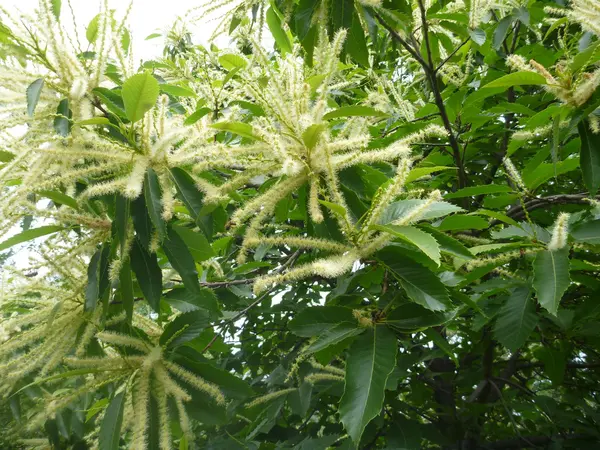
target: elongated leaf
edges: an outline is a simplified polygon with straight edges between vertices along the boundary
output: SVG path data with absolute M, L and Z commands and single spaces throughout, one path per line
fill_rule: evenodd
M 367 106 L 357 105 L 352 105 L 350 106 L 344 106 L 339 108 L 324 115 L 323 118 L 324 120 L 328 120 L 341 117 L 358 116 L 362 116 L 367 117 L 371 116 L 378 117 L 383 117 L 387 116 L 387 114 L 373 108 Z
M 256 140 L 261 140 L 258 136 L 254 134 L 253 128 L 250 124 L 242 122 L 220 122 L 212 125 L 210 127 L 223 131 L 225 131 L 242 136 L 243 137 Z
M 409 183 L 419 179 L 420 178 L 433 173 L 438 172 L 450 170 L 457 170 L 456 167 L 442 166 L 434 166 L 432 167 L 416 167 L 411 170 L 408 175 L 406 179 L 406 183 Z
M 185 288 L 191 292 L 196 293 L 200 293 L 200 287 L 198 279 L 198 274 L 194 260 L 186 244 L 176 231 L 172 227 L 168 227 L 167 231 L 167 235 L 163 243 L 163 249 L 172 266 L 180 275 L 184 283 Z
M 471 229 L 481 230 L 485 229 L 489 227 L 488 221 L 479 216 L 469 215 L 460 215 L 459 214 L 446 217 L 437 228 L 442 231 L 447 231 Z
M 159 82 L 149 73 L 143 73 L 134 75 L 126 80 L 123 84 L 121 94 L 123 99 L 126 116 L 130 121 L 135 122 L 141 119 L 147 111 L 151 109 L 155 104 L 158 98 L 159 92 Z
M 172 177 L 178 193 L 192 217 L 192 218 L 196 219 L 203 206 L 203 194 L 199 191 L 190 175 L 184 170 L 180 168 L 172 168 L 171 171 Z
M 126 399 L 125 392 L 121 391 L 114 396 L 107 408 L 101 425 L 98 437 L 100 450 L 118 450 L 122 424 L 124 408 Z
M 440 248 L 438 242 L 429 234 L 417 228 L 410 226 L 386 225 L 376 225 L 373 228 L 399 237 L 406 241 L 415 245 L 437 264 L 439 266 L 441 261 Z
M 570 233 L 573 238 L 578 241 L 581 242 L 598 245 L 600 244 L 600 220 L 595 220 L 586 222 L 574 228 Z
M 181 314 L 167 324 L 164 331 L 160 337 L 159 343 L 168 348 L 173 348 L 181 345 L 199 336 L 203 329 L 207 327 L 210 322 L 208 312 L 204 310 L 199 309 Z
M 163 210 L 162 203 L 162 194 L 157 174 L 152 168 L 148 168 L 145 176 L 143 189 L 145 202 L 148 209 L 148 214 L 161 239 L 164 239 L 166 232 L 166 226 L 162 214 Z
M 72 112 L 69 108 L 69 99 L 64 99 L 60 101 L 56 111 L 57 116 L 54 119 L 53 125 L 55 130 L 57 134 L 64 137 L 68 136 L 72 127 L 71 116 L 72 118 Z
M 565 248 L 553 251 L 549 250 L 543 251 L 537 254 L 533 265 L 534 273 L 533 285 L 536 291 L 538 300 L 541 306 L 547 310 L 551 314 L 556 315 L 560 301 L 564 293 L 570 285 L 569 268 L 569 248 Z
M 303 141 L 305 145 L 308 149 L 313 149 L 319 141 L 321 134 L 326 128 L 325 124 L 313 124 L 304 131 L 302 135 Z
M 384 326 L 374 326 L 358 337 L 350 348 L 346 369 L 344 393 L 340 402 L 339 412 L 342 423 L 355 444 L 358 444 L 365 428 L 368 423 L 381 412 L 385 391 L 386 382 L 396 363 L 397 341 L 395 334 Z
M 51 199 L 56 205 L 65 205 L 70 207 L 74 209 L 79 209 L 79 205 L 75 199 L 59 191 L 42 190 L 37 192 L 41 196 Z
M 444 196 L 445 199 L 451 199 L 467 197 L 490 194 L 499 193 L 513 192 L 513 190 L 510 186 L 504 185 L 497 185 L 492 184 L 488 185 L 474 186 L 464 188 L 457 191 L 449 193 Z
M 134 227 L 137 237 L 143 245 L 144 248 L 148 250 L 150 246 L 150 242 L 152 234 L 152 223 L 148 213 L 145 200 L 143 195 L 141 195 L 131 203 L 131 214 L 133 221 Z
M 336 324 L 344 322 L 351 322 L 356 321 L 350 308 L 334 306 L 318 306 L 304 309 L 289 323 L 289 329 L 295 334 L 302 337 L 309 337 L 316 336 Z
M 513 352 L 522 347 L 537 324 L 538 320 L 535 309 L 535 304 L 530 298 L 530 288 L 526 286 L 522 286 L 515 289 L 499 312 L 494 329 L 494 333 L 495 337 L 500 343 Z
M 365 328 L 359 327 L 356 320 L 353 322 L 342 322 L 334 325 L 330 328 L 322 332 L 317 338 L 305 351 L 308 353 L 314 353 L 341 342 L 351 337 L 356 336 L 365 331 Z
M 543 85 L 547 84 L 546 79 L 541 75 L 535 72 L 526 71 L 522 71 L 509 74 L 501 77 L 485 85 L 482 89 L 491 88 L 519 86 L 522 85 Z
M 17 234 L 7 239 L 0 243 L 0 251 L 5 250 L 15 245 L 32 240 L 33 239 L 50 234 L 63 230 L 65 228 L 61 226 L 51 225 L 47 225 L 49 226 L 44 226 L 27 230 Z
M 416 331 L 430 327 L 442 325 L 455 317 L 456 312 L 452 311 L 444 312 L 435 312 L 414 303 L 405 303 L 393 310 L 385 319 L 386 324 L 393 328 L 404 331 Z
M 39 78 L 41 79 L 37 79 L 28 86 L 26 90 L 27 106 L 27 111 L 29 116 L 33 116 L 35 109 L 40 98 L 41 93 L 44 83 L 44 78 Z
M 466 247 L 459 241 L 439 231 L 428 224 L 422 224 L 418 226 L 426 231 L 434 237 L 440 246 L 440 250 L 445 253 L 458 257 L 466 259 L 472 259 L 472 254 L 467 247 Z
M 160 299 L 162 292 L 162 272 L 158 264 L 156 254 L 150 253 L 144 249 L 139 239 L 136 238 L 133 243 L 130 256 L 131 258 L 131 266 L 135 274 L 144 297 L 152 308 L 158 312 Z
M 248 63 L 246 59 L 240 55 L 234 54 L 224 54 L 219 57 L 219 62 L 226 70 L 230 71 L 236 69 L 242 69 L 246 67 Z
M 442 282 L 434 273 L 402 254 L 400 250 L 388 247 L 375 255 L 390 268 L 396 278 L 398 278 L 410 299 L 423 306 L 434 311 L 441 311 L 446 309 L 450 302 L 446 289 Z
M 178 288 L 170 290 L 165 296 L 165 300 L 172 306 L 182 312 L 189 312 L 199 309 L 203 309 L 213 313 L 218 313 L 218 306 L 217 297 L 211 289 L 201 287 L 199 292 L 193 292 L 183 288 Z
M 195 123 L 203 117 L 212 111 L 210 108 L 206 107 L 202 107 L 198 109 L 184 120 L 184 125 L 191 125 Z
M 591 196 L 595 196 L 600 186 L 600 134 L 593 134 L 590 129 L 588 121 L 583 121 L 578 124 L 578 129 L 581 140 L 580 165 L 583 175 L 584 183 L 588 190 Z
M 202 231 L 194 231 L 188 228 L 177 226 L 173 226 L 174 229 L 184 242 L 193 257 L 194 261 L 199 262 L 207 260 L 216 255 L 207 239 Z
M 267 10 L 266 16 L 266 21 L 270 31 L 274 39 L 282 54 L 290 53 L 292 50 L 292 45 L 288 35 L 284 29 L 281 20 L 275 11 L 272 7 Z
M 94 254 L 90 260 L 87 271 L 87 277 L 88 277 L 85 295 L 85 300 L 84 309 L 87 311 L 91 311 L 95 309 L 100 293 L 100 281 L 101 259 L 103 248 L 99 248 Z
M 566 369 L 567 357 L 566 352 L 550 347 L 541 347 L 536 350 L 535 353 L 536 358 L 544 363 L 544 371 L 553 383 L 558 385 L 562 383 Z
M 134 301 L 133 286 L 131 268 L 130 261 L 124 262 L 119 275 L 119 287 L 120 295 L 124 310 L 125 310 L 128 323 L 131 323 L 133 313 Z
M 396 202 L 390 204 L 384 212 L 379 220 L 379 224 L 386 225 L 404 217 L 410 213 L 416 208 L 423 206 L 428 200 L 413 199 L 408 200 L 403 200 Z M 432 202 L 425 210 L 421 211 L 416 220 L 430 220 L 436 218 L 442 217 L 451 213 L 463 211 L 463 209 L 450 203 L 441 201 L 441 202 Z
M 185 87 L 174 85 L 164 84 L 160 85 L 160 90 L 165 93 L 178 97 L 196 97 L 196 93 L 190 89 Z

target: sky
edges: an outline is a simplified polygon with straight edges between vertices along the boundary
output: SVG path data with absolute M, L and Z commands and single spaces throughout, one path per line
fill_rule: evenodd
M 162 38 L 144 40 L 150 34 L 158 32 L 162 33 L 172 25 L 178 17 L 190 17 L 189 10 L 202 4 L 204 0 L 134 0 L 128 22 L 132 35 L 134 53 L 136 60 L 147 60 L 161 55 L 163 42 Z M 71 0 L 80 33 L 84 36 L 85 28 L 90 21 L 100 10 L 101 0 Z M 193 35 L 194 43 L 205 45 L 216 27 L 218 22 L 214 20 L 207 20 L 200 23 L 188 23 L 189 28 Z M 40 0 L 0 0 L 0 5 L 11 11 L 19 10 L 26 13 L 32 13 L 38 4 Z M 115 10 L 117 19 L 123 17 L 129 4 L 129 0 L 109 0 L 109 7 Z M 72 29 L 72 21 L 68 9 L 67 0 L 62 0 L 62 10 L 61 14 L 63 25 Z M 218 40 L 216 44 L 222 47 L 227 46 L 228 40 L 226 36 Z

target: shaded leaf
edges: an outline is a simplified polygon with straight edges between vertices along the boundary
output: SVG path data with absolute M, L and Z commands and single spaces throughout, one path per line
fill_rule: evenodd
M 372 227 L 377 230 L 389 233 L 417 246 L 422 251 L 439 266 L 440 264 L 440 248 L 437 241 L 429 234 L 417 228 L 410 226 L 386 225 L 377 225 Z
M 41 93 L 44 83 L 44 78 L 34 80 L 26 89 L 27 107 L 27 111 L 29 116 L 33 116 L 35 109 L 40 98 Z
M 124 390 L 114 396 L 107 408 L 103 418 L 98 437 L 99 450 L 118 450 L 121 433 L 121 427 L 123 419 L 123 415 L 126 398 Z
M 563 248 L 556 250 L 547 250 L 537 253 L 533 266 L 534 273 L 533 286 L 536 290 L 538 301 L 542 307 L 552 314 L 556 316 L 560 301 L 564 293 L 568 288 L 570 283 L 569 270 L 569 248 Z
M 149 253 L 142 245 L 137 237 L 133 242 L 130 255 L 131 261 L 131 266 L 135 274 L 144 297 L 155 311 L 159 312 L 159 304 L 162 293 L 162 272 L 158 264 L 156 253 Z
M 526 286 L 522 286 L 515 289 L 511 294 L 504 305 L 499 311 L 494 330 L 494 336 L 500 343 L 513 352 L 523 346 L 538 322 L 538 318 L 535 309 L 535 304 L 530 298 L 530 288 Z
M 162 193 L 157 173 L 152 168 L 148 168 L 145 175 L 143 189 L 145 202 L 147 207 L 148 214 L 161 239 L 164 239 L 166 232 L 166 225 L 162 215 L 163 210 L 162 201 Z
M 196 293 L 200 293 L 200 287 L 196 268 L 194 260 L 186 244 L 177 232 L 170 226 L 167 229 L 167 235 L 163 242 L 163 250 L 172 266 L 179 274 L 183 281 L 185 288 L 191 292 Z
M 600 186 L 600 134 L 593 134 L 587 121 L 581 121 L 578 125 L 578 129 L 581 140 L 580 165 L 583 175 L 584 183 L 590 194 L 594 196 Z
M 302 337 L 310 337 L 318 335 L 327 329 L 338 323 L 356 321 L 350 308 L 335 306 L 317 306 L 307 308 L 300 312 L 289 324 L 289 329 L 295 334 Z

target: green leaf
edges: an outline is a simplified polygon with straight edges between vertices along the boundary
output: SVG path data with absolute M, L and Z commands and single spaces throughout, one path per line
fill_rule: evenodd
M 196 93 L 190 89 L 185 87 L 174 85 L 164 84 L 160 84 L 160 90 L 165 93 L 178 97 L 196 97 Z
M 134 298 L 133 285 L 130 261 L 128 260 L 123 263 L 119 276 L 119 289 L 121 300 L 123 304 L 123 307 L 126 313 L 127 321 L 130 325 L 132 320 L 134 305 Z
M 258 140 L 262 140 L 255 134 L 251 125 L 243 122 L 219 122 L 211 125 L 211 127 L 222 131 L 226 131 L 249 139 Z
M 284 55 L 292 52 L 292 45 L 290 39 L 288 35 L 284 29 L 281 20 L 275 11 L 272 7 L 267 10 L 266 17 L 266 22 L 273 37 L 282 54 Z
M 197 262 L 208 260 L 216 255 L 210 244 L 202 231 L 194 231 L 188 228 L 177 226 L 173 226 L 173 228 L 185 243 L 193 258 Z
M 323 120 L 328 120 L 341 117 L 358 116 L 369 117 L 367 116 L 382 117 L 386 117 L 388 114 L 367 106 L 357 105 L 352 105 L 350 106 L 344 106 L 332 111 L 331 111 L 323 116 Z
M 501 19 L 498 23 L 494 32 L 493 39 L 493 46 L 494 50 L 499 50 L 507 35 L 509 30 L 515 19 L 512 15 L 507 15 Z
M 535 350 L 535 357 L 543 363 L 545 372 L 552 382 L 553 384 L 557 385 L 561 384 L 564 378 L 566 368 L 567 358 L 566 352 L 549 347 L 541 347 Z
M 588 121 L 581 121 L 578 125 L 578 129 L 581 140 L 580 165 L 583 176 L 584 183 L 591 196 L 595 196 L 600 186 L 600 134 L 593 134 L 590 129 Z
M 171 170 L 172 178 L 176 187 L 179 196 L 184 203 L 190 214 L 194 220 L 197 218 L 204 204 L 203 201 L 203 194 L 199 191 L 194 182 L 192 177 L 184 170 L 180 168 L 172 168 Z
M 230 71 L 236 69 L 243 69 L 247 67 L 248 63 L 245 58 L 239 55 L 235 54 L 224 54 L 219 57 L 219 62 L 226 70 Z
M 358 63 L 363 67 L 369 67 L 369 53 L 364 31 L 358 15 L 355 11 L 352 15 L 352 24 L 348 31 L 344 47 L 345 51 Z
M 51 10 L 57 21 L 61 20 L 60 19 L 61 6 L 62 2 L 61 0 L 51 0 Z
M 98 299 L 100 295 L 100 280 L 101 260 L 103 249 L 105 247 L 100 247 L 91 258 L 87 270 L 87 282 L 85 294 L 85 300 L 84 309 L 87 311 L 93 311 L 97 304 Z
M 416 331 L 427 328 L 442 325 L 451 320 L 455 317 L 456 312 L 452 311 L 444 312 L 434 312 L 415 303 L 405 303 L 392 311 L 385 319 L 385 323 L 391 327 L 403 331 Z
M 104 117 L 95 117 L 93 118 L 87 119 L 76 122 L 75 125 L 79 126 L 94 125 L 108 125 L 110 124 L 110 120 L 108 118 Z
M 342 206 L 338 204 L 322 200 L 319 200 L 319 203 L 326 207 L 337 215 L 341 217 L 346 217 L 347 214 L 346 209 Z
M 64 227 L 55 225 L 47 225 L 49 226 L 44 226 L 27 230 L 17 234 L 1 242 L 0 243 L 0 251 L 5 250 L 15 245 L 43 236 L 57 232 L 65 229 Z
M 180 275 L 186 289 L 194 293 L 199 293 L 200 291 L 198 276 L 194 260 L 186 244 L 177 232 L 170 226 L 167 229 L 167 235 L 163 242 L 163 250 L 172 266 Z
M 535 306 L 534 302 L 530 300 L 530 288 L 526 286 L 522 286 L 515 289 L 511 294 L 504 305 L 499 311 L 494 330 L 495 337 L 500 343 L 513 352 L 523 346 L 538 322 L 538 317 L 535 310 Z
M 428 200 L 412 199 L 408 200 L 403 200 L 396 202 L 390 204 L 386 209 L 379 220 L 379 224 L 386 225 L 404 217 L 412 211 L 428 202 Z M 445 216 L 452 213 L 463 211 L 463 209 L 450 203 L 441 201 L 431 203 L 417 218 L 417 220 L 429 220 Z
M 445 253 L 449 254 L 453 256 L 465 259 L 472 259 L 472 254 L 467 247 L 466 247 L 459 241 L 441 232 L 427 224 L 422 224 L 418 226 L 426 231 L 434 237 L 440 246 L 440 250 Z
M 131 259 L 131 266 L 135 274 L 144 297 L 152 308 L 157 312 L 159 311 L 160 298 L 162 294 L 162 272 L 157 261 L 157 257 L 155 253 L 150 253 L 144 249 L 138 238 L 133 241 L 130 257 Z
M 143 189 L 145 202 L 148 209 L 149 216 L 161 239 L 164 239 L 166 232 L 166 226 L 162 214 L 163 209 L 162 204 L 162 194 L 158 176 L 152 168 L 148 168 L 145 175 Z
M 477 28 L 472 30 L 468 29 L 469 36 L 471 37 L 472 41 L 479 45 L 483 45 L 485 43 L 486 39 L 486 35 L 485 31 L 479 28 Z
M 490 184 L 488 185 L 472 186 L 461 189 L 455 192 L 448 193 L 443 197 L 446 199 L 453 199 L 467 197 L 472 197 L 480 195 L 513 192 L 513 190 L 510 186 L 504 185 L 498 185 Z
M 386 225 L 376 225 L 371 228 L 388 233 L 401 238 L 406 241 L 416 246 L 439 266 L 440 264 L 440 248 L 438 242 L 429 234 L 417 228 L 410 226 Z
M 131 202 L 131 216 L 133 220 L 134 227 L 137 237 L 143 245 L 144 248 L 148 250 L 150 247 L 150 243 L 152 235 L 152 222 L 148 214 L 145 200 L 143 195 L 141 195 Z
M 48 198 L 53 201 L 54 205 L 65 205 L 70 207 L 74 209 L 79 209 L 79 205 L 75 199 L 61 192 L 56 191 L 43 190 L 36 192 L 41 196 Z
M 105 104 L 109 111 L 113 113 L 122 119 L 126 119 L 127 117 L 124 107 L 124 103 L 120 91 L 117 91 L 101 87 L 97 87 L 91 91 Z
M 439 230 L 444 231 L 450 231 L 470 229 L 482 230 L 489 227 L 488 221 L 479 216 L 469 215 L 464 215 L 458 214 L 447 217 L 442 221 L 438 227 Z
M 191 125 L 195 123 L 203 117 L 212 111 L 210 108 L 206 107 L 202 107 L 198 109 L 184 120 L 184 125 Z
M 41 93 L 44 83 L 44 78 L 39 78 L 31 83 L 26 90 L 27 106 L 27 110 L 28 114 L 32 117 L 34 113 L 35 109 L 40 98 Z
M 117 235 L 119 239 L 121 254 L 125 255 L 127 251 L 126 247 L 129 233 L 129 223 L 131 207 L 131 200 L 121 195 L 117 194 L 115 197 L 115 214 L 114 223 L 117 231 Z
M 121 391 L 114 396 L 107 408 L 102 422 L 98 436 L 99 442 L 99 450 L 118 450 L 122 424 L 124 408 L 126 400 L 125 392 Z
M 314 149 L 318 142 L 320 138 L 321 134 L 326 128 L 326 124 L 313 124 L 304 131 L 302 135 L 303 141 L 305 145 L 308 149 Z
M 308 337 L 317 336 L 334 325 L 339 323 L 356 321 L 350 308 L 335 306 L 317 306 L 307 308 L 300 312 L 289 324 L 289 329 L 295 334 L 302 337 Z
M 193 292 L 183 288 L 176 288 L 169 291 L 165 296 L 165 300 L 173 307 L 182 312 L 188 312 L 200 309 L 203 309 L 216 314 L 219 310 L 217 298 L 213 291 L 207 288 L 201 287 L 199 292 Z
M 402 254 L 400 249 L 389 247 L 382 250 L 376 254 L 377 258 L 383 262 L 392 272 L 395 277 L 398 278 L 410 299 L 423 306 L 434 311 L 445 310 L 450 302 L 445 286 L 435 274 L 428 269 Z
M 543 85 L 547 84 L 546 79 L 541 75 L 535 72 L 525 71 L 520 71 L 503 76 L 485 85 L 481 89 L 505 87 L 505 88 L 523 85 Z
M 533 284 L 537 294 L 538 301 L 543 308 L 556 317 L 559 304 L 570 283 L 569 270 L 569 247 L 556 250 L 546 250 L 538 253 L 533 264 L 534 275 Z
M 56 111 L 57 117 L 54 118 L 53 126 L 57 134 L 64 137 L 68 136 L 70 132 L 72 125 L 71 119 L 72 115 L 72 112 L 69 108 L 69 99 L 62 99 L 59 104 Z
M 424 176 L 437 172 L 449 170 L 457 170 L 457 167 L 441 166 L 434 166 L 430 167 L 418 167 L 411 169 L 406 179 L 406 183 L 412 182 Z
M 159 340 L 160 346 L 168 346 L 165 348 L 175 348 L 199 336 L 203 329 L 207 327 L 210 322 L 208 312 L 199 308 L 198 310 L 183 313 L 167 324 Z
M 592 221 L 586 222 L 575 227 L 570 233 L 573 238 L 577 241 L 596 245 L 600 245 L 600 220 L 594 220 Z
M 346 367 L 345 386 L 344 393 L 340 401 L 339 412 L 342 423 L 355 444 L 358 444 L 365 428 L 370 421 L 380 414 L 383 404 L 386 382 L 396 363 L 397 341 L 395 334 L 385 326 L 374 326 L 358 337 L 350 348 Z
M 446 353 L 458 368 L 459 362 L 457 357 L 448 341 L 436 330 L 432 328 L 429 328 L 423 331 L 423 332 L 427 338 L 440 348 L 445 353 Z
M 327 348 L 330 346 L 337 344 L 349 338 L 361 334 L 365 329 L 358 326 L 357 319 L 352 322 L 344 322 L 338 323 L 323 331 L 309 347 L 304 351 L 307 353 L 314 353 Z
M 155 105 L 158 98 L 160 88 L 157 80 L 149 73 L 140 73 L 129 78 L 123 83 L 121 94 L 123 99 L 126 116 L 130 121 L 135 122 L 143 118 L 144 114 L 148 111 Z
M 86 38 L 90 44 L 93 44 L 97 38 L 98 34 L 99 24 L 100 18 L 100 14 L 98 14 L 90 21 L 86 29 Z

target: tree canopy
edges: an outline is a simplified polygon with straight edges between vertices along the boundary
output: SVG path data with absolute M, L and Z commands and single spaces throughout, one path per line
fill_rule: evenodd
M 41 0 L 33 16 L 0 7 L 0 257 L 0 448 L 5 449 L 244 449 L 255 450 L 595 448 L 600 439 L 600 88 L 600 3 L 596 0 L 216 0 L 186 13 L 164 36 L 164 52 L 152 60 L 138 61 L 132 48 L 127 9 L 122 17 L 101 0 L 99 14 L 82 30 L 69 0 Z M 198 45 L 185 23 L 217 16 L 215 36 L 228 36 L 229 46 Z

